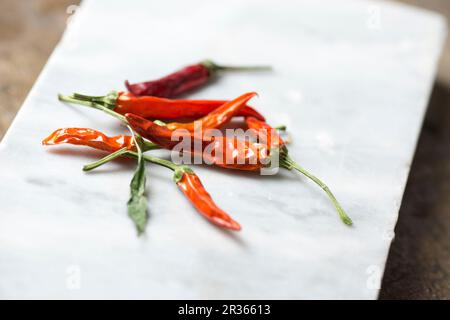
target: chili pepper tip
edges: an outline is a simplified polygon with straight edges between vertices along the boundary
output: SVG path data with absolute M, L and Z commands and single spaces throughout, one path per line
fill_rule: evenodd
M 345 224 L 349 226 L 352 226 L 353 224 L 353 222 L 351 218 L 345 215 L 346 216 L 341 216 L 341 218 L 344 223 Z
M 239 223 L 233 220 L 229 221 L 226 221 L 217 217 L 213 217 L 209 219 L 213 220 L 211 221 L 213 222 L 219 226 L 225 228 L 235 231 L 240 231 L 241 229 L 241 227 Z
M 129 92 L 133 92 L 130 82 L 127 80 L 124 81 L 125 86 Z

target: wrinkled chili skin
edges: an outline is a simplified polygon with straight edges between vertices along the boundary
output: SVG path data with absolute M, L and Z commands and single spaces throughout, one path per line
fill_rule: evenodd
M 168 98 L 173 98 L 199 87 L 206 83 L 209 79 L 211 75 L 210 70 L 203 64 L 199 63 L 185 67 L 182 69 L 156 80 L 132 84 L 125 80 L 125 85 L 130 92 L 136 96 L 152 96 Z
M 199 212 L 207 219 L 211 222 L 221 227 L 233 230 L 240 230 L 241 227 L 238 222 L 234 221 L 230 216 L 217 206 L 205 188 L 196 174 L 185 172 L 177 183 L 179 187 L 185 195 Z
M 135 147 L 131 136 L 120 135 L 109 137 L 98 131 L 87 128 L 62 128 L 55 131 L 42 141 L 42 145 L 53 145 L 66 143 L 76 145 L 82 145 L 109 152 L 114 152 L 125 147 L 130 150 L 134 150 Z
M 131 136 L 121 135 L 109 137 L 98 131 L 87 128 L 62 128 L 55 131 L 42 141 L 43 145 L 53 145 L 66 143 L 70 144 L 88 146 L 93 148 L 110 152 L 114 152 L 125 147 L 131 150 L 135 150 L 134 144 Z M 184 172 L 182 176 L 177 182 L 178 186 L 193 205 L 203 216 L 213 223 L 221 227 L 233 230 L 240 230 L 241 226 L 226 213 L 216 205 L 210 195 L 205 189 L 197 175 L 192 172 Z
M 235 137 L 214 137 L 210 143 L 206 139 L 204 143 L 212 152 L 202 153 L 205 163 L 217 166 L 222 168 L 246 171 L 256 171 L 261 169 L 269 164 L 269 154 L 264 144 L 253 143 L 246 140 L 242 140 Z
M 161 146 L 166 149 L 171 149 L 175 147 L 180 141 L 172 141 L 172 136 L 174 136 L 174 132 L 163 126 L 158 125 L 151 121 L 131 113 L 127 113 L 125 116 L 128 123 L 137 133 L 146 138 L 152 137 L 151 141 Z M 181 130 L 178 135 L 181 139 L 184 135 L 186 137 L 191 137 L 190 133 L 186 131 L 184 134 Z
M 131 93 L 123 92 L 119 92 L 114 111 L 121 114 L 132 113 L 148 119 L 161 119 L 172 120 L 184 118 L 188 118 L 197 119 L 205 116 L 224 105 L 228 101 L 222 100 L 174 100 L 150 96 L 137 97 Z M 253 117 L 264 121 L 264 117 L 259 112 L 247 105 L 243 106 L 234 116 Z
M 234 99 L 227 102 L 207 115 L 201 118 L 194 122 L 186 123 L 170 123 L 166 126 L 171 130 L 182 129 L 186 129 L 192 132 L 197 128 L 207 129 L 211 129 L 218 128 L 223 125 L 230 121 L 233 117 L 245 107 L 247 102 L 257 94 L 253 92 L 242 94 L 242 95 Z
M 201 156 L 206 163 L 229 169 L 252 171 L 256 171 L 268 165 L 269 161 L 267 149 L 264 144 L 257 143 L 253 143 L 247 140 L 242 140 L 236 137 L 222 137 L 224 136 L 210 137 L 204 135 L 200 137 L 193 133 L 186 130 L 171 130 L 164 126 L 161 126 L 143 118 L 132 114 L 126 114 L 125 116 L 129 124 L 137 133 L 163 148 L 171 150 L 180 143 L 184 139 L 189 139 L 190 143 L 187 152 L 195 156 Z M 198 143 L 201 150 L 196 149 Z M 177 137 L 173 140 L 172 141 L 172 137 Z
M 282 147 L 286 145 L 282 138 L 278 135 L 277 130 L 273 128 L 264 121 L 261 121 L 253 117 L 249 117 L 245 120 L 249 129 L 253 130 L 253 131 L 260 139 L 264 143 L 266 143 L 269 148 Z

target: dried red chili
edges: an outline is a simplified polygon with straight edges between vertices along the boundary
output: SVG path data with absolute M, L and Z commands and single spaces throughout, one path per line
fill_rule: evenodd
M 273 157 L 278 155 L 279 165 L 284 168 L 290 170 L 295 169 L 310 179 L 323 189 L 330 199 L 335 207 L 342 221 L 348 225 L 352 225 L 352 221 L 345 212 L 331 191 L 321 180 L 310 173 L 290 158 L 287 148 L 284 144 L 279 147 L 273 147 L 273 142 L 268 147 L 257 143 L 251 143 L 246 140 L 242 141 L 234 137 L 230 138 L 216 137 L 198 136 L 186 130 L 181 136 L 179 130 L 171 130 L 138 116 L 131 114 L 121 115 L 103 106 L 88 102 L 86 105 L 103 111 L 131 125 L 136 132 L 164 148 L 168 149 L 172 149 L 179 143 L 172 140 L 173 136 L 177 135 L 181 138 L 190 138 L 193 143 L 188 148 L 183 150 L 191 154 L 201 153 L 202 158 L 208 163 L 231 169 L 248 170 L 252 171 L 271 166 Z M 213 153 L 204 153 L 206 147 L 212 145 Z M 201 150 L 197 151 L 195 147 L 196 141 L 200 142 Z M 280 139 L 274 140 L 280 143 Z
M 184 171 L 176 183 L 185 195 L 200 213 L 211 222 L 221 227 L 233 230 L 240 230 L 241 226 L 226 213 L 216 205 L 210 195 L 205 189 L 199 178 L 194 172 Z
M 199 137 L 191 132 L 186 131 L 170 130 L 165 126 L 161 126 L 153 122 L 132 114 L 126 114 L 125 116 L 129 125 L 139 134 L 165 149 L 172 149 L 180 143 L 179 140 L 188 139 L 189 143 L 188 150 L 184 149 L 183 151 L 188 152 L 194 156 L 201 156 L 206 163 L 229 169 L 243 170 L 248 171 L 256 171 L 270 164 L 265 145 L 233 137 L 223 137 L 221 136 L 209 137 L 205 135 Z M 199 144 L 199 149 L 196 148 Z
M 205 189 L 198 176 L 187 166 L 180 166 L 170 161 L 146 155 L 144 155 L 143 159 L 150 162 L 164 166 L 174 171 L 174 180 L 183 193 L 199 212 L 212 223 L 221 227 L 236 231 L 241 229 L 241 226 L 226 213 L 216 205 L 209 193 Z M 121 135 L 109 137 L 98 131 L 87 128 L 63 128 L 55 131 L 42 141 L 44 145 L 53 145 L 66 143 L 87 146 L 97 149 L 111 152 L 115 152 L 100 160 L 85 166 L 83 170 L 88 171 L 98 167 L 120 156 L 127 156 L 136 158 L 139 155 L 134 151 L 136 149 L 131 136 Z
M 97 149 L 110 152 L 114 152 L 125 147 L 130 150 L 136 150 L 131 136 L 120 135 L 109 137 L 98 131 L 87 128 L 62 128 L 55 131 L 42 141 L 42 144 L 47 145 L 53 145 L 66 143 L 71 144 L 88 146 Z
M 220 127 L 228 122 L 245 107 L 247 102 L 257 94 L 253 92 L 243 94 L 238 97 L 223 104 L 223 105 L 209 113 L 209 114 L 193 122 L 187 123 L 177 123 L 173 122 L 167 124 L 167 128 L 171 130 L 181 129 L 185 129 L 192 132 L 197 129 L 211 129 Z
M 168 120 L 183 119 L 197 119 L 203 117 L 220 108 L 229 101 L 222 100 L 173 100 L 150 96 L 137 97 L 130 93 L 113 91 L 105 96 L 89 96 L 76 93 L 71 96 L 59 96 L 60 100 L 71 102 L 77 102 L 78 99 L 82 102 L 93 102 L 98 103 L 120 114 L 131 113 L 150 119 L 164 119 Z M 242 106 L 233 116 L 254 117 L 264 121 L 263 116 L 253 108 L 247 105 Z
M 196 88 L 200 87 L 209 81 L 216 74 L 221 71 L 241 71 L 264 70 L 270 69 L 270 67 L 264 66 L 239 67 L 227 66 L 221 66 L 216 64 L 209 60 L 206 60 L 199 63 L 185 67 L 175 72 L 157 80 L 143 82 L 132 84 L 125 80 L 125 85 L 130 92 L 137 96 L 144 96 L 142 95 L 172 98 L 178 96 Z
M 194 142 L 191 142 L 191 149 L 186 151 L 195 154 L 201 152 L 203 159 L 207 162 L 224 168 L 253 171 L 270 166 L 273 155 L 279 155 L 279 165 L 284 168 L 290 170 L 294 169 L 306 176 L 322 188 L 329 197 L 336 209 L 342 221 L 347 225 L 351 225 L 352 221 L 345 212 L 329 188 L 319 179 L 310 173 L 291 159 L 285 146 L 281 138 L 277 139 L 268 146 L 239 139 L 235 137 L 215 137 L 212 139 L 207 139 L 203 136 L 199 137 L 188 132 L 181 134 L 180 138 L 189 138 Z M 152 122 L 132 114 L 126 114 L 125 116 L 130 126 L 138 133 L 164 148 L 169 149 L 173 149 L 179 142 L 171 138 L 178 133 L 163 126 L 160 126 Z M 259 129 L 269 130 L 273 133 L 275 129 L 272 128 L 266 124 L 260 124 L 256 125 L 253 121 L 250 125 Z M 214 153 L 204 153 L 204 149 L 212 144 Z M 195 140 L 201 140 L 201 150 L 195 150 Z
M 260 138 L 262 142 L 266 143 L 268 146 L 268 150 L 275 147 L 279 148 L 285 146 L 285 143 L 282 138 L 278 135 L 277 130 L 273 128 L 264 121 L 261 121 L 253 117 L 246 118 L 246 123 L 249 129 L 253 130 L 254 133 Z

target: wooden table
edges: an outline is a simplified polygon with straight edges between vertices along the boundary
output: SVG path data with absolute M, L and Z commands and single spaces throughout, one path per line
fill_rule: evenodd
M 436 82 L 404 197 L 396 230 L 396 237 L 391 247 L 380 297 L 382 299 L 437 299 L 450 298 L 450 196 L 450 98 L 450 41 L 447 46 L 440 68 L 438 80 Z M 21 1 L 1 0 L 0 8 L 0 138 L 3 136 L 64 29 L 67 20 L 79 1 L 73 0 L 27 0 Z M 446 0 L 402 0 L 402 1 L 426 7 L 443 13 L 450 17 L 450 3 Z

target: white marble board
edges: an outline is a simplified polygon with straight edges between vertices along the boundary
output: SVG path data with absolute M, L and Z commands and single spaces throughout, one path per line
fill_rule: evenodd
M 446 32 L 446 21 L 437 14 L 393 3 L 346 0 L 314 1 L 123 1 L 89 0 L 79 9 L 3 140 L 0 148 L 0 298 L 349 298 L 376 299 L 416 143 L 434 79 L 436 67 Z M 232 74 L 222 77 L 214 84 L 192 94 L 194 98 L 231 98 L 253 89 L 261 95 L 251 103 L 266 115 L 271 125 L 286 124 L 294 139 L 289 149 L 293 157 L 328 183 L 354 220 L 354 227 L 346 227 L 338 219 L 329 201 L 319 188 L 292 172 L 266 177 L 201 167 L 195 168 L 216 202 L 240 222 L 244 230 L 235 234 L 219 231 L 197 214 L 171 180 L 171 173 L 164 168 L 148 165 L 148 189 L 150 218 L 146 236 L 138 239 L 126 212 L 129 184 L 135 164 L 131 162 L 114 163 L 91 173 L 82 173 L 81 166 L 101 156 L 98 152 L 73 147 L 43 148 L 40 140 L 58 127 L 73 126 L 97 128 L 110 134 L 126 131 L 113 120 L 96 111 L 60 104 L 55 94 L 76 91 L 97 94 L 123 88 L 123 80 L 137 81 L 153 78 L 205 58 L 232 64 L 272 64 L 275 72 L 260 74 Z

